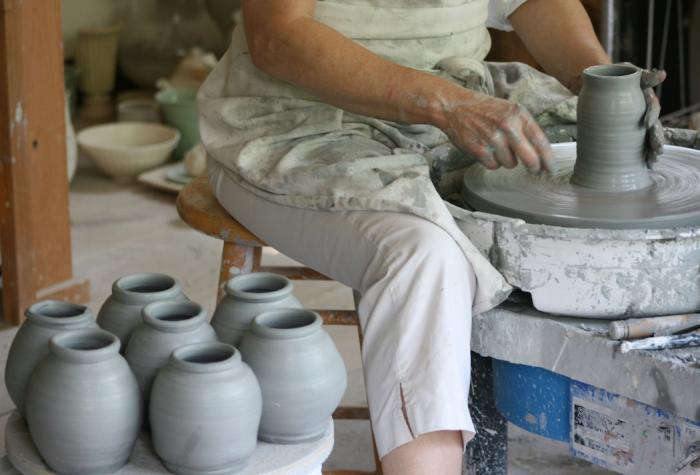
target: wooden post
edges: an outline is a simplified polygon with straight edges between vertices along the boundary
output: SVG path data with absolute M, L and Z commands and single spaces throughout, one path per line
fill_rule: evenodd
M 60 0 L 2 0 L 0 15 L 0 145 L 0 254 L 2 258 L 3 284 L 2 296 L 4 320 L 16 324 L 22 322 L 22 309 L 39 298 L 54 298 L 87 301 L 89 289 L 88 281 L 74 281 L 72 271 L 65 133 L 63 57 L 60 9 Z

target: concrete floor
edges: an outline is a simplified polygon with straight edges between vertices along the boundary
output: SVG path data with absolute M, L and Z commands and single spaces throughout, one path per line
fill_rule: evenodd
M 187 295 L 212 312 L 214 308 L 222 242 L 191 230 L 178 216 L 174 206 L 174 195 L 152 190 L 137 184 L 114 183 L 91 168 L 80 168 L 72 184 L 70 197 L 74 270 L 75 276 L 90 279 L 91 291 L 90 308 L 96 313 L 110 292 L 112 281 L 125 274 L 143 271 L 155 271 L 169 274 L 180 280 Z M 574 474 L 609 473 L 568 457 L 566 447 L 529 434 L 512 426 L 510 430 L 509 474 Z M 373 466 L 369 423 L 361 421 L 338 421 L 336 425 L 336 448 L 327 463 L 328 468 L 371 470 Z M 345 360 L 349 373 L 349 384 L 343 402 L 352 405 L 366 404 L 357 338 L 354 328 L 330 327 L 329 331 Z M 295 293 L 305 306 L 313 308 L 352 308 L 352 295 L 348 288 L 333 282 L 300 282 L 295 284 Z M 266 248 L 263 262 L 278 265 L 291 262 L 273 250 Z M 6 356 L 13 330 L 6 330 L 0 333 L 0 363 Z M 12 409 L 6 394 L 0 393 L 0 414 Z M 0 426 L 5 426 L 3 417 Z

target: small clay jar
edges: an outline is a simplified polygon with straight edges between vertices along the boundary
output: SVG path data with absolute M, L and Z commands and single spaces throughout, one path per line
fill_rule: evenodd
M 163 274 L 155 273 L 138 273 L 125 276 L 115 281 L 112 287 L 112 293 L 103 304 L 98 314 L 97 322 L 100 327 L 116 335 L 121 341 L 123 351 L 126 347 L 132 332 L 142 321 L 141 311 L 149 303 L 165 300 L 188 301 L 187 297 L 183 293 L 181 286 L 174 278 Z
M 258 437 L 264 441 L 282 444 L 300 443 L 315 440 L 323 436 L 327 428 L 328 421 L 341 399 L 347 384 L 346 367 L 331 338 L 323 328 L 320 316 L 314 312 L 302 309 L 277 309 L 263 313 L 255 318 L 250 330 L 243 338 L 240 349 L 244 361 L 249 364 L 258 378 L 263 393 L 263 413 Z
M 641 72 L 637 67 L 626 65 L 600 65 L 586 68 L 582 74 L 582 88 L 579 96 L 577 110 L 578 131 L 577 142 L 577 157 L 571 182 L 576 185 L 606 192 L 626 192 L 647 188 L 653 185 L 645 159 L 644 153 L 646 132 L 643 121 L 646 108 L 646 104 L 641 86 Z
M 154 449 L 169 470 L 177 474 L 234 473 L 244 467 L 255 448 L 262 407 L 261 391 L 255 376 L 247 364 L 243 363 L 239 352 L 232 346 L 217 342 L 195 344 L 181 347 L 174 351 L 165 367 L 160 370 L 153 384 L 150 402 L 150 424 Z
M 60 301 L 48 300 L 33 304 L 25 310 L 26 319 L 15 336 L 9 351 L 5 372 L 5 383 L 10 396 L 21 415 L 25 416 L 24 405 L 24 397 L 26 386 L 33 371 L 42 358 L 49 353 L 49 340 L 55 335 L 63 332 L 86 328 L 96 328 L 97 325 L 91 312 L 84 306 Z
M 138 382 L 141 392 L 144 405 L 144 426 L 148 420 L 148 404 L 151 387 L 158 370 L 166 364 L 173 351 L 182 346 L 195 343 L 217 341 L 216 333 L 208 322 L 206 313 L 199 304 L 192 302 L 169 301 L 153 302 L 145 307 L 142 312 L 143 320 L 132 333 L 125 351 L 125 357 Z
M 117 337 L 101 329 L 85 329 L 60 334 L 50 338 L 49 354 L 41 361 L 31 376 L 27 389 L 25 403 L 29 432 L 43 460 L 57 473 L 88 474 L 112 473 L 120 469 L 127 461 L 138 435 L 141 424 L 141 400 L 137 382 L 123 357 L 119 354 L 120 344 Z
M 221 341 L 238 347 L 245 331 L 249 328 L 252 321 L 256 316 L 268 310 L 276 308 L 302 308 L 301 304 L 292 293 L 293 285 L 290 280 L 283 276 L 271 273 L 252 273 L 236 276 L 228 281 L 225 288 L 226 295 L 218 305 L 212 319 L 212 325 Z

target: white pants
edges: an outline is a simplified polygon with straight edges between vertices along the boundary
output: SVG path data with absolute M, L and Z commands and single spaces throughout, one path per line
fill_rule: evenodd
M 380 457 L 422 434 L 442 430 L 462 430 L 465 444 L 474 435 L 474 428 L 467 406 L 470 371 L 471 306 L 476 284 L 473 270 L 455 241 L 442 229 L 426 220 L 407 214 L 388 212 L 336 212 L 287 207 L 267 201 L 246 190 L 234 181 L 221 166 L 210 160 L 210 179 L 217 199 L 231 215 L 254 234 L 284 254 L 358 291 L 361 296 L 358 311 L 364 337 L 362 357 L 370 415 Z

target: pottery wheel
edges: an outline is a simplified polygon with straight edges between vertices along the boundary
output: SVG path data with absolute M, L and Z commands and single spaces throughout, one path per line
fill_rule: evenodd
M 648 189 L 619 193 L 602 192 L 569 184 L 576 158 L 576 148 L 570 144 L 554 144 L 553 149 L 557 170 L 552 176 L 528 174 L 525 168 L 489 170 L 478 164 L 471 166 L 465 173 L 462 192 L 465 202 L 476 210 L 522 219 L 530 223 L 582 228 L 635 229 L 664 228 L 700 225 L 700 151 L 676 146 L 667 146 L 651 174 L 654 184 Z
M 333 421 L 329 420 L 328 429 L 323 438 L 312 442 L 292 445 L 283 445 L 271 444 L 259 441 L 254 452 L 240 475 L 266 474 L 271 475 L 291 474 L 306 475 L 320 473 L 321 465 L 331 453 L 334 443 Z M 55 475 L 55 472 L 45 465 L 32 441 L 24 419 L 15 411 L 9 417 L 5 431 L 5 440 L 8 459 L 15 469 L 24 474 L 41 475 Z M 153 451 L 149 435 L 143 432 L 136 443 L 127 465 L 116 473 L 120 475 L 158 475 L 171 473 L 163 465 Z

